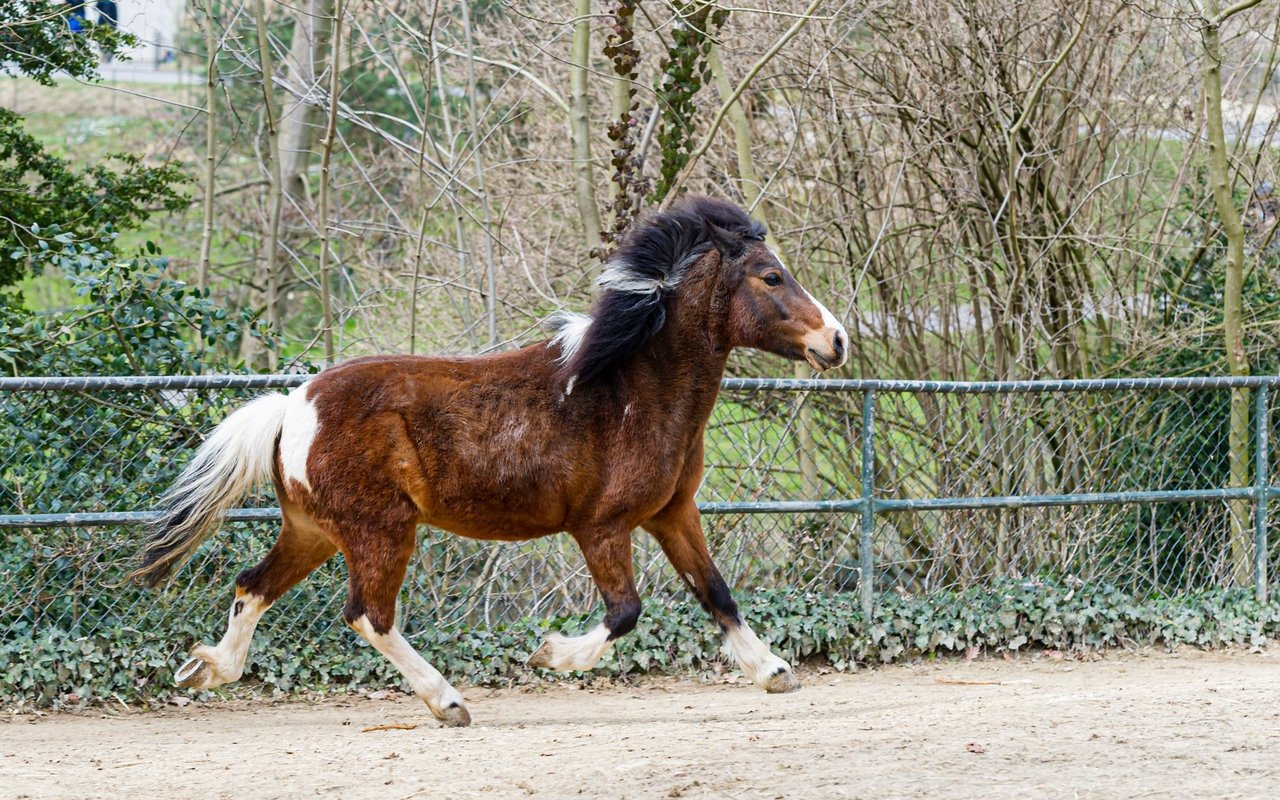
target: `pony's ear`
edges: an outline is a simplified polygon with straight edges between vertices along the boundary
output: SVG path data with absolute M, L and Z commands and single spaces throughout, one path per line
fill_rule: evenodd
M 719 252 L 730 260 L 735 260 L 741 256 L 747 247 L 743 235 L 717 225 L 711 222 L 706 222 L 711 241 Z

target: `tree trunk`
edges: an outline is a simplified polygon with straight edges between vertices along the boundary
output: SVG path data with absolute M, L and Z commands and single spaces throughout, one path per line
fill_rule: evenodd
M 588 101 L 588 81 L 590 65 L 590 24 L 591 0 L 575 0 L 574 8 L 575 18 L 572 46 L 571 73 L 571 100 L 570 127 L 575 173 L 576 194 L 587 252 L 601 245 L 601 224 L 595 196 L 590 144 L 590 119 Z
M 313 154 L 313 142 L 318 123 L 319 107 L 316 102 L 328 63 L 333 29 L 334 0 L 307 0 L 297 11 L 288 63 L 288 80 L 295 91 L 287 94 L 280 122 L 280 143 L 284 194 L 297 206 L 305 208 L 309 202 L 309 188 L 306 176 Z
M 751 152 L 751 137 L 749 121 L 739 96 L 730 104 L 727 113 L 733 134 L 737 158 L 739 186 L 748 206 L 762 221 L 766 221 L 767 212 L 763 207 L 762 188 L 757 177 Z M 707 53 L 707 63 L 717 87 L 722 102 L 733 96 L 733 89 L 724 70 L 718 44 L 712 42 Z
M 343 12 L 341 0 L 336 0 L 332 6 L 334 15 L 331 28 L 332 54 L 330 61 L 328 93 L 328 110 L 322 143 L 321 164 L 321 180 L 319 192 L 319 217 L 317 223 L 321 236 L 319 275 L 321 305 L 322 311 L 321 329 L 326 365 L 332 365 L 336 356 L 333 335 L 334 321 L 332 309 L 330 278 L 331 251 L 330 201 L 332 192 L 331 164 L 336 126 L 340 79 L 341 16 Z
M 266 291 L 265 304 L 265 319 L 273 333 L 280 334 L 283 320 L 280 263 L 278 247 L 283 198 L 278 119 L 274 97 L 274 70 L 266 19 L 265 0 L 256 0 L 256 21 L 267 137 L 266 161 L 269 178 L 270 215 L 264 267 Z M 246 333 L 242 349 L 246 362 L 253 362 L 254 339 Z M 268 370 L 275 371 L 278 361 L 277 350 L 268 350 Z
M 482 149 L 485 138 L 480 130 L 474 54 L 475 50 L 469 11 L 465 2 L 461 5 L 464 34 L 468 53 L 467 66 L 467 76 L 468 118 L 471 129 L 470 143 L 475 172 L 476 187 L 479 194 L 486 260 L 485 269 L 485 289 L 484 293 L 487 339 L 489 348 L 496 348 L 499 342 L 498 336 L 496 295 L 497 289 L 495 255 L 493 251 L 492 214 L 485 185 L 485 166 Z M 598 239 L 599 223 L 597 218 L 596 229 Z M 591 205 L 594 211 L 594 198 Z
M 211 258 L 211 246 L 214 222 L 217 129 L 216 118 L 218 72 L 217 67 L 218 39 L 215 27 L 215 17 L 211 1 L 205 8 L 204 30 L 207 60 L 206 67 L 206 96 L 204 188 L 200 257 L 198 275 L 198 287 L 202 292 L 208 288 Z
M 1244 229 L 1240 212 L 1234 207 L 1222 110 L 1220 19 L 1217 0 L 1204 0 L 1205 19 L 1200 29 L 1205 60 L 1203 78 L 1209 154 L 1209 172 L 1216 208 L 1227 242 L 1223 312 L 1227 366 L 1232 376 L 1243 376 L 1249 373 L 1242 332 L 1242 293 L 1244 265 Z M 1249 486 L 1249 392 L 1245 388 L 1232 391 L 1229 430 L 1229 484 L 1232 488 Z M 1230 502 L 1230 542 L 1232 579 L 1239 585 L 1249 585 L 1252 560 L 1252 540 L 1248 524 L 1248 501 Z

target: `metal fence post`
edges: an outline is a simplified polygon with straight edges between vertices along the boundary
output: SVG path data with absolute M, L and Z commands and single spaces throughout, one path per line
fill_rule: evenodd
M 874 424 L 876 393 L 875 389 L 869 389 L 864 393 L 862 415 L 861 512 L 861 527 L 859 547 L 860 555 L 860 574 L 859 587 L 864 618 L 870 623 L 875 586 L 873 555 L 874 513 Z
M 1255 537 L 1255 594 L 1258 603 L 1266 603 L 1268 595 L 1268 548 L 1267 513 L 1268 495 L 1270 488 L 1269 465 L 1269 387 L 1264 384 L 1255 389 L 1255 444 L 1256 452 L 1255 475 L 1255 507 L 1254 511 Z

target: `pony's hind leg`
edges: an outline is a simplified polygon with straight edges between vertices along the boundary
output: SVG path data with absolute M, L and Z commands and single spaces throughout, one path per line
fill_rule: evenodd
M 295 509 L 291 511 L 286 503 L 280 537 L 264 559 L 256 566 L 241 573 L 236 580 L 235 596 L 230 610 L 227 631 L 215 647 L 200 643 L 191 648 L 188 659 L 175 674 L 177 685 L 199 689 L 207 689 L 237 680 L 242 674 L 250 643 L 257 623 L 265 611 L 289 589 L 335 553 L 336 547 L 311 519 Z
M 352 536 L 350 531 L 343 532 L 350 537 L 343 545 L 348 564 L 351 594 L 344 610 L 344 620 L 402 672 L 416 695 L 426 704 L 433 715 L 448 727 L 460 727 L 470 725 L 470 717 L 460 693 L 412 647 L 395 626 L 396 602 L 415 543 L 415 524 L 409 523 L 394 534 L 389 531 Z
M 553 632 L 528 659 L 527 665 L 565 671 L 592 669 L 616 639 L 633 630 L 640 615 L 641 603 L 634 582 L 630 530 L 622 528 L 607 531 L 601 535 L 575 535 L 606 607 L 604 621 L 588 633 L 572 638 Z
M 697 598 L 702 606 L 720 626 L 725 635 L 725 649 L 754 683 L 771 693 L 784 693 L 800 689 L 800 683 L 787 663 L 771 652 L 742 618 L 726 583 L 712 560 L 702 531 L 697 506 L 690 500 L 665 511 L 642 526 L 657 539 L 674 568 Z

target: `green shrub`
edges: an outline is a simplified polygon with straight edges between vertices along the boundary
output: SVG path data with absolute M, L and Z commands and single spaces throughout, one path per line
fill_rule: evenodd
M 1141 598 L 1109 586 L 1078 586 L 1024 580 L 989 588 L 916 597 L 883 596 L 870 621 L 864 619 L 854 594 L 821 595 L 766 589 L 742 596 L 743 609 L 755 630 L 782 656 L 794 662 L 818 662 L 844 671 L 862 665 L 964 653 L 971 648 L 988 653 L 1046 648 L 1081 651 L 1121 646 L 1198 646 L 1261 645 L 1280 632 L 1280 602 L 1257 603 L 1246 589 L 1216 590 L 1165 598 Z M 44 629 L 39 635 L 0 643 L 0 699 L 9 704 L 57 707 L 70 692 L 84 701 L 144 701 L 172 695 L 172 674 L 186 645 L 208 633 L 213 619 L 193 623 L 168 618 L 155 625 L 106 627 L 83 636 L 72 630 Z M 309 641 L 274 640 L 258 635 L 241 686 L 278 693 L 402 684 L 392 665 L 350 631 L 337 627 Z M 427 629 L 410 636 L 415 647 L 450 679 L 476 685 L 507 685 L 541 679 L 523 663 L 548 630 L 573 632 L 595 623 L 586 615 L 485 627 L 455 626 Z M 622 639 L 592 675 L 689 674 L 728 666 L 720 652 L 720 634 L 693 603 L 651 604 L 634 633 Z

